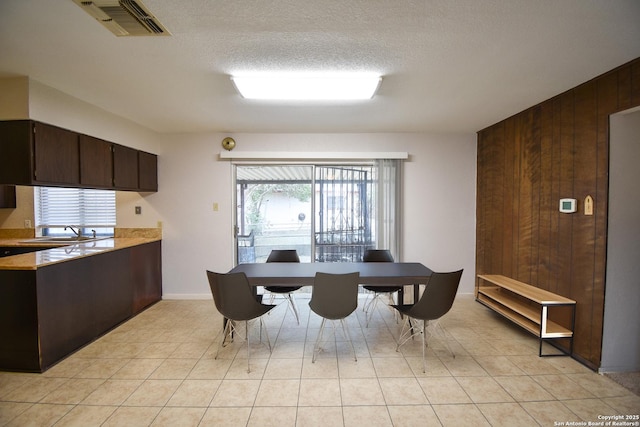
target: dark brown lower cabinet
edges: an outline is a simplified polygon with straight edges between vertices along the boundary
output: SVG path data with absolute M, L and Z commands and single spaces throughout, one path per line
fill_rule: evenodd
M 65 357 L 161 299 L 161 242 L 157 241 L 133 247 L 107 252 L 56 264 L 35 270 L 0 270 L 0 370 L 35 372 L 43 372 Z

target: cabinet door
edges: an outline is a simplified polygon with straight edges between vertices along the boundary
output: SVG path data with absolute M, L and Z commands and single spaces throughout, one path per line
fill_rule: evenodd
M 157 156 L 153 154 L 141 151 L 138 152 L 139 171 L 139 187 L 141 191 L 152 191 L 154 192 L 158 190 L 157 173 Z
M 93 137 L 85 135 L 80 135 L 79 143 L 80 151 L 80 183 L 84 186 L 100 188 L 111 188 L 113 185 L 113 166 L 112 143 Z
M 0 185 L 0 208 L 16 208 L 16 187 L 12 186 Z
M 116 189 L 129 190 L 138 190 L 138 151 L 134 149 L 116 144 L 113 144 L 113 158 L 114 186 Z
M 40 184 L 80 184 L 78 133 L 53 126 L 41 123 L 35 123 L 33 128 L 34 134 L 34 177 L 36 182 Z

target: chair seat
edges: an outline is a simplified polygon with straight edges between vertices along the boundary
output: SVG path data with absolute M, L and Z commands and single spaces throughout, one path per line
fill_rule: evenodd
M 288 293 L 296 291 L 302 288 L 300 287 L 302 286 L 268 286 L 264 288 L 266 290 L 273 293 Z
M 388 293 L 397 292 L 401 290 L 402 290 L 402 286 L 365 286 L 367 285 L 363 286 L 364 289 L 369 291 L 381 293 Z

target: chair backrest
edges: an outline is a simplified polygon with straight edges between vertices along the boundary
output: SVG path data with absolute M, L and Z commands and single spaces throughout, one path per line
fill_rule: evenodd
M 258 317 L 265 313 L 275 306 L 261 304 L 256 298 L 253 292 L 246 276 L 243 272 L 226 274 L 207 271 L 207 275 L 215 304 L 219 312 L 225 317 L 229 319 L 239 321 L 250 320 Z
M 363 262 L 395 262 L 393 257 L 388 249 L 369 249 L 364 252 L 363 258 Z
M 357 307 L 359 276 L 358 272 L 342 274 L 334 274 L 317 272 L 315 276 L 311 299 L 309 303 L 310 308 L 318 315 L 328 319 L 343 319 L 350 315 Z
M 296 250 L 294 249 L 286 249 L 282 250 L 272 250 L 267 258 L 266 262 L 300 262 L 300 260 Z
M 424 320 L 434 320 L 440 318 L 450 310 L 454 301 L 463 271 L 462 269 L 457 271 L 444 273 L 433 273 L 429 279 L 423 294 L 419 301 L 413 305 L 407 314 L 412 317 Z

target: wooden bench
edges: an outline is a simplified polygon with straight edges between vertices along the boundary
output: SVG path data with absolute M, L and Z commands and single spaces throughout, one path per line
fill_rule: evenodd
M 484 305 L 500 314 L 539 338 L 539 356 L 571 355 L 573 351 L 573 332 L 575 325 L 575 309 L 576 301 L 558 295 L 553 293 L 501 275 L 478 275 L 478 285 L 476 295 L 476 300 Z M 542 345 L 544 340 L 566 338 L 570 340 L 569 352 L 562 350 L 564 354 L 542 354 Z M 565 327 L 549 319 L 549 312 L 551 307 L 566 307 L 570 307 L 570 326 Z

